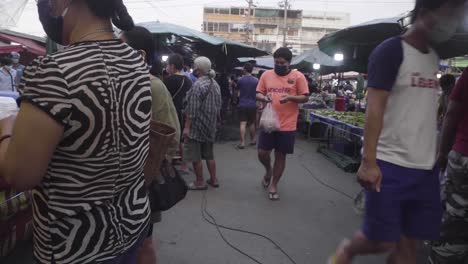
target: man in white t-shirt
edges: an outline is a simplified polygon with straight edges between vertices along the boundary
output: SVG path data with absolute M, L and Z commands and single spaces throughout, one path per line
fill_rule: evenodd
M 376 48 L 369 59 L 368 80 L 368 103 L 364 136 L 363 157 L 358 173 L 358 179 L 362 186 L 366 188 L 366 207 L 363 228 L 349 241 L 344 240 L 329 263 L 338 264 L 349 264 L 355 256 L 390 252 L 388 263 L 417 264 L 417 249 L 420 241 L 438 239 L 440 230 L 442 211 L 438 176 L 439 171 L 436 167 L 437 119 L 437 104 L 439 87 L 436 75 L 439 65 L 439 59 L 433 47 L 450 39 L 459 23 L 464 0 L 417 0 L 411 29 L 405 35 L 388 39 Z

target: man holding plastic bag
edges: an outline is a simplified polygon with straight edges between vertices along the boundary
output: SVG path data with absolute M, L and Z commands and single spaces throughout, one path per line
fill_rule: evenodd
M 260 123 L 261 130 L 258 142 L 258 155 L 260 161 L 266 169 L 266 173 L 262 181 L 262 185 L 268 189 L 269 199 L 273 201 L 279 200 L 279 195 L 277 190 L 277 186 L 284 171 L 286 162 L 286 155 L 294 153 L 294 148 L 297 125 L 297 120 L 299 113 L 299 104 L 307 102 L 309 94 L 308 85 L 305 77 L 300 71 L 291 71 L 290 66 L 292 58 L 292 54 L 290 50 L 286 48 L 280 48 L 274 54 L 275 66 L 274 70 L 267 71 L 262 75 L 257 88 L 257 100 L 268 103 L 263 113 Z M 271 165 L 271 151 L 275 149 L 275 161 L 273 167 Z

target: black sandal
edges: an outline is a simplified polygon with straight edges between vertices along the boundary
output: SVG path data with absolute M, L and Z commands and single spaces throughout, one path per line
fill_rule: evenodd
M 241 150 L 245 149 L 245 146 L 243 146 L 239 144 L 239 145 L 236 146 L 236 149 Z

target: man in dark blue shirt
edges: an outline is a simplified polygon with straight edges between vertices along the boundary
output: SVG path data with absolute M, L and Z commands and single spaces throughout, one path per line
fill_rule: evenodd
M 244 149 L 246 140 L 246 128 L 249 124 L 250 136 L 251 140 L 250 143 L 251 147 L 256 145 L 255 135 L 256 137 L 256 90 L 258 83 L 258 79 L 252 76 L 253 65 L 247 62 L 244 67 L 244 76 L 238 82 L 237 87 L 239 91 L 239 105 L 240 133 L 241 141 L 237 148 Z

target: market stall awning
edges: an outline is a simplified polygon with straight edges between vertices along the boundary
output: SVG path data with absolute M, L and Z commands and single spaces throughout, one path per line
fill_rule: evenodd
M 12 42 L 20 44 L 23 46 L 23 50 L 27 51 L 38 56 L 41 56 L 46 54 L 45 42 L 45 38 L 42 38 L 30 35 L 12 31 L 8 30 L 0 30 L 0 41 L 8 42 Z
M 268 55 L 267 52 L 246 44 L 209 35 L 189 28 L 169 23 L 153 22 L 145 22 L 138 25 L 145 27 L 154 35 L 159 46 L 159 50 L 166 48 L 171 51 L 175 52 L 191 54 L 191 53 L 203 56 L 206 56 L 215 61 L 231 62 L 240 57 L 256 57 Z
M 8 54 L 12 52 L 19 52 L 23 51 L 23 50 L 22 46 L 18 45 L 11 45 L 6 43 L 0 42 L 0 54 Z

